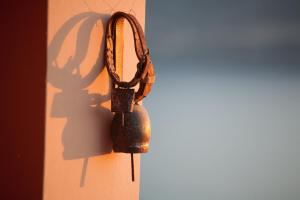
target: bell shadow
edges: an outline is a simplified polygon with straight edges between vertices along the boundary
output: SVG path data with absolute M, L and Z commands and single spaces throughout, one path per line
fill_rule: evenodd
M 70 19 L 59 29 L 48 47 L 48 82 L 53 86 L 61 90 L 61 92 L 55 94 L 52 103 L 51 117 L 68 119 L 62 132 L 62 143 L 64 148 L 63 157 L 65 160 L 84 159 L 82 172 L 80 186 L 84 186 L 85 176 L 89 157 L 107 154 L 112 152 L 112 143 L 110 137 L 110 125 L 112 117 L 110 110 L 100 105 L 110 99 L 110 93 L 105 94 L 95 93 L 90 93 L 85 88 L 92 84 L 94 80 L 98 77 L 103 70 L 104 66 L 103 62 L 104 34 L 101 39 L 101 44 L 100 53 L 94 65 L 86 76 L 82 77 L 79 72 L 79 66 L 86 57 L 92 30 L 97 23 L 102 22 L 103 30 L 105 30 L 104 24 L 108 20 L 109 16 L 90 12 L 86 12 L 75 16 Z M 79 25 L 79 27 L 76 39 L 76 47 L 74 55 L 70 57 L 64 66 L 58 66 L 56 60 L 62 48 L 64 41 L 74 27 Z M 102 81 L 100 81 L 104 84 L 112 84 Z

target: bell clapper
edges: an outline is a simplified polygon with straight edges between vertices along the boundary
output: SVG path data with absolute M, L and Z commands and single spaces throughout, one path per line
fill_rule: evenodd
M 132 182 L 136 181 L 135 180 L 134 173 L 134 160 L 133 153 L 131 153 L 131 168 Z

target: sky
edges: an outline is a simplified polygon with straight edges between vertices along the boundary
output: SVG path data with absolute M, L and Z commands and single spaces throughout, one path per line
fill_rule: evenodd
M 152 122 L 152 135 L 149 153 L 142 155 L 141 170 L 141 200 L 252 200 L 300 200 L 300 47 L 300 1 L 293 0 L 228 0 L 220 1 L 208 0 L 188 1 L 171 0 L 148 0 L 146 12 L 146 37 L 156 72 L 157 80 L 151 92 L 144 101 Z
M 229 65 L 263 65 L 272 68 L 283 68 L 282 65 L 287 65 L 291 71 L 299 71 L 295 66 L 300 64 L 300 1 L 294 0 L 227 0 L 223 1 L 207 0 L 191 0 L 183 1 L 175 0 L 169 1 L 149 0 L 147 3 L 147 11 L 146 34 L 153 59 L 160 63 L 202 64 Z

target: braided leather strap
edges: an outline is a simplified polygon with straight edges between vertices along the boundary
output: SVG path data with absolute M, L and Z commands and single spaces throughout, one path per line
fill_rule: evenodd
M 151 90 L 152 85 L 155 81 L 155 74 L 153 65 L 151 61 L 144 34 L 142 29 L 138 21 L 133 15 L 122 12 L 116 12 L 110 18 L 107 25 L 105 51 L 105 64 L 113 83 L 119 87 L 124 88 L 129 88 L 133 87 L 139 83 L 139 88 L 135 95 L 135 102 L 142 100 Z M 132 30 L 134 38 L 134 42 L 136 55 L 139 61 L 137 65 L 137 70 L 132 80 L 128 82 L 122 81 L 116 72 L 116 64 L 118 59 L 116 55 L 117 48 L 116 41 L 124 43 L 122 41 L 118 41 L 119 38 L 117 38 L 118 33 L 120 24 L 119 22 L 125 19 L 128 21 Z

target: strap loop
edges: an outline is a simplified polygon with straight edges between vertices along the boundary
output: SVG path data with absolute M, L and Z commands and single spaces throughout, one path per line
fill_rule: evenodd
M 151 91 L 151 87 L 155 80 L 155 74 L 146 42 L 144 34 L 142 28 L 135 17 L 133 15 L 122 12 L 117 12 L 112 15 L 108 22 L 107 26 L 105 50 L 105 64 L 113 83 L 119 87 L 127 88 L 131 88 L 135 86 L 139 83 L 139 88 L 135 95 L 135 101 L 136 103 L 144 98 Z M 129 23 L 133 33 L 135 49 L 136 54 L 139 61 L 137 64 L 137 70 L 132 80 L 128 82 L 121 81 L 116 69 L 117 58 L 116 54 L 117 50 L 116 42 L 124 42 L 118 40 L 117 35 L 117 30 L 119 29 L 119 25 L 118 20 L 126 19 Z

